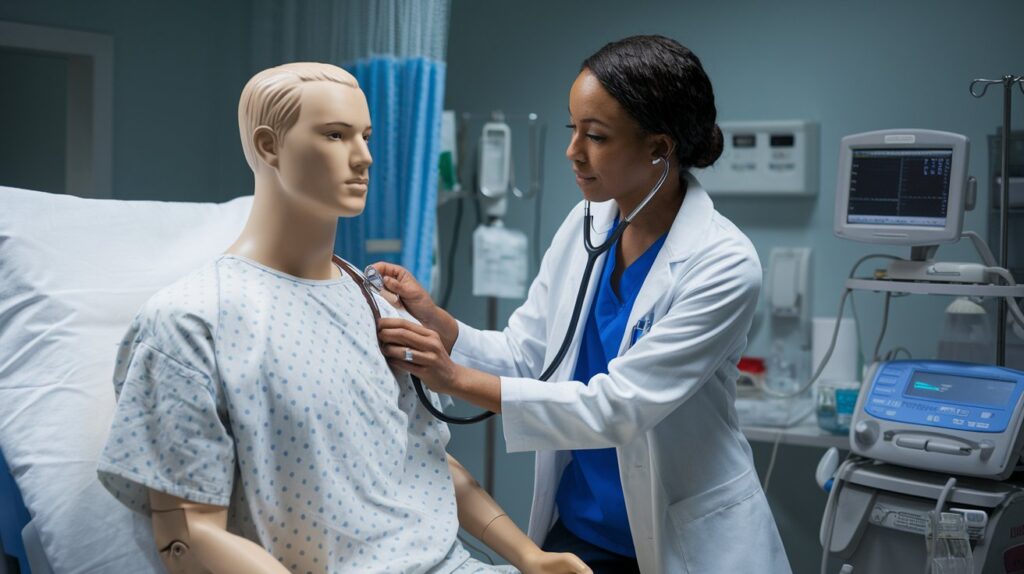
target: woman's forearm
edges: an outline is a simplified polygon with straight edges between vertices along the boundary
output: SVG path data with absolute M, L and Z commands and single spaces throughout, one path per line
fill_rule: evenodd
M 459 338 L 459 321 L 448 312 L 438 307 L 436 316 L 431 327 L 441 336 L 441 341 L 444 345 L 444 350 L 452 354 L 452 349 L 455 348 L 455 343 Z
M 435 310 L 429 320 L 423 322 L 425 326 L 437 332 L 440 336 L 446 350 L 450 354 L 458 337 L 459 332 L 458 321 L 449 313 L 439 306 L 435 306 Z
M 450 391 L 444 391 L 451 395 L 480 407 L 499 414 L 502 408 L 501 399 L 501 380 L 498 376 L 464 366 L 455 366 L 455 377 Z

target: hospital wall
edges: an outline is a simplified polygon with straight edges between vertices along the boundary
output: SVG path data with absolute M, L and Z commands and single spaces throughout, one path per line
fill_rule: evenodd
M 181 201 L 219 201 L 251 193 L 252 179 L 239 148 L 236 114 L 238 95 L 250 74 L 250 8 L 244 0 L 155 2 L 44 0 L 1 0 L 0 21 L 105 34 L 114 38 L 114 91 L 112 197 L 118 198 Z M 49 137 L 63 143 L 63 119 L 43 121 L 31 113 L 4 113 L 5 132 L 32 134 L 48 131 Z M 2 148 L 6 152 L 0 166 L 17 166 L 27 161 L 38 163 L 48 150 L 44 145 L 22 150 Z M 40 94 L 35 110 L 45 103 L 58 112 L 62 112 L 61 84 L 50 79 L 49 90 Z M 6 80 L 30 54 L 0 50 L 0 67 Z M 59 187 L 63 177 L 36 170 L 35 188 Z M 48 165 L 63 170 L 62 161 L 50 161 Z M 54 70 L 60 64 L 50 64 L 41 68 Z M 0 87 L 0 106 L 6 101 Z M 5 168 L 5 178 L 13 173 Z
M 1001 93 L 977 101 L 967 93 L 972 78 L 1023 72 L 1024 40 L 1017 25 L 1024 17 L 1024 4 L 1014 1 L 905 0 L 898 2 L 823 2 L 815 0 L 695 2 L 526 0 L 492 1 L 454 0 L 448 51 L 447 109 L 484 114 L 498 108 L 515 117 L 534 111 L 548 124 L 540 236 L 546 245 L 563 218 L 581 198 L 564 152 L 568 139 L 568 91 L 583 59 L 609 41 L 634 34 L 655 33 L 674 37 L 699 55 L 714 86 L 720 120 L 808 119 L 820 123 L 820 178 L 814 198 L 715 198 L 715 206 L 751 238 L 765 267 L 770 249 L 779 246 L 813 247 L 813 315 L 835 316 L 844 280 L 857 257 L 878 251 L 908 256 L 908 249 L 876 247 L 835 239 L 832 229 L 839 138 L 849 133 L 912 126 L 967 134 L 972 143 L 970 172 L 979 179 L 979 206 L 967 216 L 965 228 L 985 233 L 989 183 L 986 137 L 1001 123 Z M 800 511 L 783 503 L 811 499 L 823 504 L 809 475 L 818 454 L 795 447 L 783 447 L 773 480 L 773 505 L 788 542 L 811 544 L 820 509 Z M 921 358 L 933 357 L 949 298 L 916 296 L 894 299 L 885 348 L 901 344 Z M 498 497 L 520 524 L 526 524 L 532 472 L 531 454 L 506 455 L 499 436 L 496 485 Z M 451 309 L 456 316 L 479 328 L 487 325 L 485 300 L 471 296 L 470 235 L 477 221 L 472 209 L 467 207 L 459 240 Z M 862 326 L 862 346 L 870 354 L 880 324 L 882 295 L 863 293 L 856 295 Z M 455 429 L 452 447 L 475 473 L 481 469 L 482 433 L 476 429 Z M 505 225 L 533 235 L 534 203 L 511 199 Z M 518 182 L 528 181 L 525 121 L 512 118 Z M 747 353 L 764 356 L 770 349 L 763 308 Z M 447 253 L 456 208 L 448 204 L 441 211 L 443 253 Z M 965 246 L 940 248 L 939 257 L 973 262 L 977 256 Z M 499 306 L 499 326 L 521 301 L 504 299 Z M 1024 128 L 1024 100 L 1018 92 L 1013 122 Z M 813 560 L 793 555 L 795 565 L 811 565 Z M 467 141 L 475 141 L 481 124 L 475 123 Z M 764 462 L 764 447 L 754 446 L 758 462 Z M 820 545 L 799 552 L 816 555 Z M 787 483 L 800 488 L 786 492 Z
M 764 263 L 775 246 L 813 246 L 813 303 L 815 316 L 834 316 L 844 278 L 857 257 L 870 252 L 907 253 L 902 249 L 883 249 L 837 240 L 831 230 L 839 138 L 849 133 L 893 127 L 918 127 L 966 133 L 973 143 L 971 173 L 979 178 L 980 202 L 964 227 L 985 232 L 989 180 L 986 138 L 1001 121 L 1001 98 L 995 92 L 979 102 L 966 92 L 970 78 L 1024 72 L 1024 41 L 1014 27 L 1024 16 L 1024 5 L 1016 0 L 903 0 L 899 2 L 824 2 L 812 0 L 689 2 L 586 0 L 452 0 L 445 108 L 484 114 L 498 108 L 515 117 L 534 111 L 548 124 L 540 238 L 545 245 L 580 196 L 565 156 L 568 90 L 582 60 L 606 42 L 632 34 L 657 33 L 676 38 L 699 54 L 715 87 L 720 120 L 808 119 L 820 123 L 819 184 L 815 198 L 715 199 L 716 207 L 750 236 Z M 251 64 L 250 6 L 244 0 L 155 2 L 46 0 L 0 0 L 0 20 L 108 34 L 114 37 L 113 197 L 179 201 L 219 201 L 251 192 L 251 176 L 240 152 L 235 115 L 238 95 L 253 70 Z M 794 513 L 810 497 L 823 504 L 807 475 L 817 456 L 812 450 L 783 446 L 770 497 L 786 539 L 812 543 L 816 509 Z M 907 297 L 895 300 L 886 345 L 905 345 L 919 358 L 933 355 L 948 298 Z M 532 453 L 505 454 L 499 421 L 496 496 L 520 525 L 526 525 L 532 480 Z M 458 318 L 481 328 L 487 325 L 485 300 L 471 296 L 470 243 L 476 215 L 467 203 L 459 238 L 451 309 Z M 454 428 L 451 450 L 482 479 L 483 430 Z M 870 352 L 879 325 L 881 296 L 861 293 L 858 297 L 864 344 Z M 4 130 L 63 132 L 61 119 L 14 113 Z M 534 234 L 533 201 L 511 200 L 506 225 Z M 525 122 L 512 118 L 518 181 L 527 182 Z M 59 62 L 33 79 L 53 88 L 37 101 L 59 109 L 60 81 L 45 75 L 59 69 Z M 765 355 L 769 347 L 765 320 L 755 324 L 748 353 Z M 455 211 L 451 203 L 440 210 L 442 253 L 447 253 Z M 940 250 L 940 257 L 974 261 L 971 250 L 960 246 Z M 0 70 L 24 65 L 24 54 L 0 54 Z M 499 303 L 498 325 L 503 325 L 520 300 Z M 1024 98 L 1017 94 L 1014 124 L 1024 128 Z M 18 156 L 0 140 L 1 163 Z M 755 444 L 755 459 L 765 462 L 766 448 Z M 62 175 L 53 173 L 41 181 L 58 185 Z M 46 149 L 45 136 L 33 138 L 37 149 Z M 7 102 L 0 82 L 0 107 Z

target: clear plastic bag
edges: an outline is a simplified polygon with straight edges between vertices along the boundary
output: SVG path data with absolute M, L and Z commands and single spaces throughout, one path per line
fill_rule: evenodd
M 965 520 L 962 514 L 944 512 L 939 514 L 937 522 L 934 514 L 930 514 L 926 537 L 928 554 L 930 558 L 930 574 L 973 574 L 973 556 Z

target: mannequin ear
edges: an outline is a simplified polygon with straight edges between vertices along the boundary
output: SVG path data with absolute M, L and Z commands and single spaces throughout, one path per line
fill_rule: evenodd
M 275 169 L 279 167 L 279 160 L 277 139 L 273 130 L 267 126 L 258 126 L 253 134 L 253 144 L 256 153 L 263 162 Z

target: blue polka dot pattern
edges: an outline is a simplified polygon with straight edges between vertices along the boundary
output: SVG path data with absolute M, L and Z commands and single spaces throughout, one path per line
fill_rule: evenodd
M 318 281 L 295 278 L 240 257 L 227 255 L 156 294 L 141 310 L 120 347 L 114 381 L 119 398 L 111 432 L 99 464 L 99 479 L 116 498 L 135 510 L 148 514 L 148 488 L 209 505 L 229 506 L 229 530 L 263 546 L 292 572 L 474 572 L 497 571 L 472 559 L 457 541 L 457 509 L 445 451 L 450 432 L 420 405 L 407 375 L 395 376 L 378 348 L 373 318 L 357 286 L 345 275 L 336 280 Z M 400 315 L 381 298 L 379 304 L 385 317 Z

